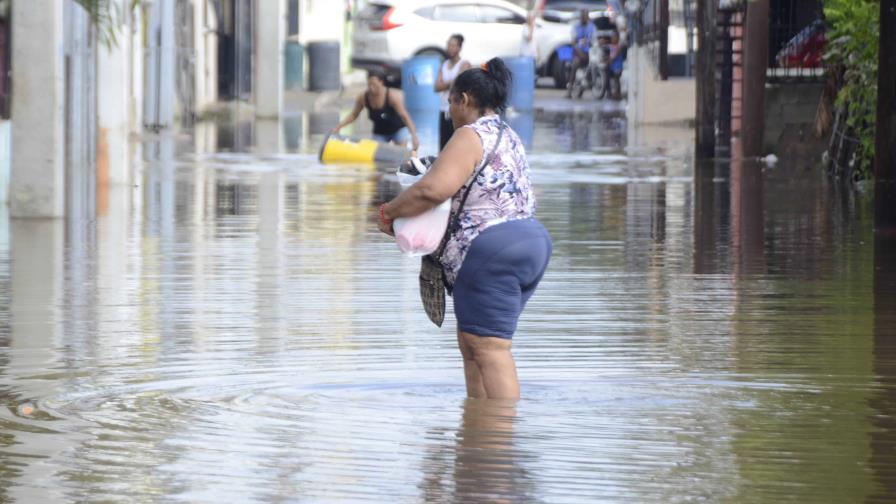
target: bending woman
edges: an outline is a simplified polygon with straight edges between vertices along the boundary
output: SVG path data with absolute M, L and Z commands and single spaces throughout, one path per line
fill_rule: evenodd
M 536 204 L 524 147 L 519 137 L 498 116 L 506 106 L 511 75 L 502 60 L 494 58 L 481 68 L 468 69 L 456 78 L 449 96 L 449 113 L 456 130 L 430 170 L 422 179 L 380 208 L 380 230 L 393 235 L 392 219 L 418 215 L 452 197 L 452 212 L 456 211 L 467 186 L 473 184 L 460 216 L 458 228 L 450 236 L 441 259 L 447 283 L 453 290 L 458 342 L 463 361 L 468 396 L 476 398 L 519 398 L 519 387 L 515 364 L 511 353 L 512 339 L 522 310 L 540 282 L 551 256 L 552 244 L 547 231 L 534 217 Z M 486 164 L 478 178 L 473 176 Z
M 412 144 L 412 148 L 415 152 L 419 147 L 419 142 L 414 124 L 412 120 L 404 106 L 402 91 L 386 88 L 384 73 L 372 70 L 368 73 L 367 86 L 367 91 L 357 96 L 352 112 L 335 127 L 330 132 L 337 133 L 341 129 L 356 120 L 365 107 L 368 111 L 368 116 L 373 124 L 373 138 L 379 142 L 389 142 L 400 145 L 405 146 L 410 138 Z

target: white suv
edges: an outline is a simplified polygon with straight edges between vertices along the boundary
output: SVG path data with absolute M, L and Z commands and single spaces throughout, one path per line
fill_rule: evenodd
M 392 82 L 399 81 L 402 61 L 417 55 L 428 54 L 444 56 L 444 47 L 451 34 L 461 33 L 465 39 L 461 55 L 475 66 L 495 56 L 511 56 L 519 54 L 528 12 L 504 0 L 370 0 L 355 18 L 352 65 L 358 68 L 384 70 Z M 568 24 L 548 22 L 538 18 L 536 22 L 537 65 L 540 74 L 558 46 L 570 43 L 570 29 Z

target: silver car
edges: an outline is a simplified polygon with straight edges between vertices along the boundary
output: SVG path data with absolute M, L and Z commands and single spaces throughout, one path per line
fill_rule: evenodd
M 384 70 L 392 83 L 399 81 L 402 62 L 417 55 L 428 54 L 444 56 L 444 48 L 451 34 L 460 33 L 466 38 L 461 56 L 475 65 L 497 56 L 514 56 L 520 54 L 527 17 L 525 10 L 505 0 L 369 0 L 355 18 L 352 63 L 357 68 Z M 549 67 L 549 62 L 557 47 L 569 43 L 569 25 L 537 19 L 535 33 L 537 50 L 536 65 L 540 73 Z

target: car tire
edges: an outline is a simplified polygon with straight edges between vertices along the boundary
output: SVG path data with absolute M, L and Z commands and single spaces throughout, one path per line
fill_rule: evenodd
M 549 62 L 550 74 L 554 81 L 555 88 L 560 89 L 566 89 L 567 80 L 566 71 L 564 63 L 554 53 Z

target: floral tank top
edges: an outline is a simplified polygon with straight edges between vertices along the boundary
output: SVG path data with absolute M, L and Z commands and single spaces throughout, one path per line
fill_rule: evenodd
M 528 163 L 522 141 L 509 127 L 505 127 L 501 141 L 490 162 L 474 181 L 473 179 L 487 160 L 495 145 L 502 122 L 498 115 L 488 115 L 467 126 L 479 135 L 483 148 L 483 160 L 474 170 L 469 179 L 452 198 L 452 216 L 455 213 L 468 186 L 473 184 L 462 211 L 457 228 L 447 240 L 441 259 L 447 282 L 453 286 L 465 257 L 474 239 L 487 228 L 500 223 L 532 217 L 535 211 L 536 203 L 531 183 Z

